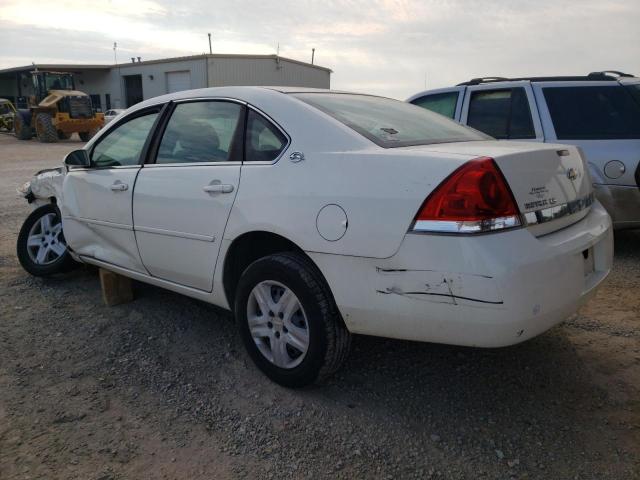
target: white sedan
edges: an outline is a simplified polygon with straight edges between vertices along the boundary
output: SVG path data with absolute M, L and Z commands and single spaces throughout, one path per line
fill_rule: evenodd
M 105 125 L 109 123 L 113 120 L 119 115 L 126 110 L 124 109 L 110 109 L 105 112 L 104 117 Z
M 351 333 L 481 347 L 510 346 L 539 334 L 573 314 L 609 273 L 612 262 L 612 233 L 609 215 L 593 197 L 591 182 L 579 150 L 570 146 L 529 143 L 503 143 L 416 106 L 375 96 L 296 88 L 228 87 L 179 92 L 141 102 L 102 130 L 83 148 L 66 156 L 66 170 L 34 184 L 43 196 L 27 190 L 28 197 L 40 205 L 25 222 L 18 240 L 18 256 L 25 270 L 38 276 L 57 273 L 80 261 L 233 310 L 245 346 L 257 366 L 274 381 L 289 386 L 307 385 L 336 371 L 349 351 Z

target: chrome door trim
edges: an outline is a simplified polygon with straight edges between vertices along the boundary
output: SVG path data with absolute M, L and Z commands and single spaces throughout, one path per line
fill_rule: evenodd
M 134 231 L 138 232 L 142 232 L 175 237 L 196 240 L 207 242 L 215 242 L 215 237 L 213 236 L 198 234 L 182 232 L 151 227 L 147 227 L 143 226 L 135 225 Z
M 124 224 L 93 219 L 68 215 L 62 217 L 63 219 L 74 220 L 82 223 L 94 225 L 103 226 L 120 229 L 124 230 L 133 231 L 133 226 Z

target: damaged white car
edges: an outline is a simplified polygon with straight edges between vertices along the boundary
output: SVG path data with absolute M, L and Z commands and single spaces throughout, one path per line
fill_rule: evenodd
M 67 270 L 74 261 L 88 263 L 233 310 L 242 339 L 255 364 L 272 379 L 286 386 L 302 386 L 336 371 L 348 353 L 351 333 L 482 347 L 506 346 L 532 338 L 573 314 L 609 273 L 612 261 L 611 219 L 593 196 L 591 181 L 577 147 L 529 143 L 503 143 L 419 107 L 381 97 L 317 90 L 246 87 L 226 87 L 176 93 L 139 103 L 99 132 L 83 149 L 70 153 L 65 160 L 65 172 L 40 174 L 25 193 L 29 199 L 44 203 L 25 221 L 18 243 L 18 256 L 26 271 L 39 276 Z

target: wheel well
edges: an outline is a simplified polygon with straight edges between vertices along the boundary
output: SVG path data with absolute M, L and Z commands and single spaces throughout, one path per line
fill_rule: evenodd
M 229 248 L 225 257 L 223 272 L 223 283 L 226 297 L 229 303 L 229 307 L 233 310 L 237 285 L 242 274 L 247 267 L 256 260 L 265 256 L 281 252 L 291 251 L 303 254 L 312 264 L 313 262 L 303 250 L 291 241 L 279 235 L 270 232 L 258 231 L 246 233 L 235 239 Z

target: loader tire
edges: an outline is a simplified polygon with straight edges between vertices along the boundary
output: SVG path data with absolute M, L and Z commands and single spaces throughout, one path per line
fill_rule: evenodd
M 72 135 L 71 133 L 66 133 L 60 130 L 57 131 L 58 139 L 61 140 L 65 140 L 69 139 Z
M 95 129 L 87 132 L 79 132 L 79 136 L 82 141 L 84 142 L 88 142 L 97 132 Z
M 45 113 L 38 113 L 35 120 L 36 126 L 36 133 L 38 138 L 40 142 L 45 143 L 54 143 L 58 141 L 58 132 L 53 123 L 52 119 L 50 115 Z
M 26 125 L 24 120 L 20 114 L 16 113 L 14 121 L 14 135 L 20 140 L 29 140 L 32 138 L 33 134 L 32 130 L 30 126 Z

